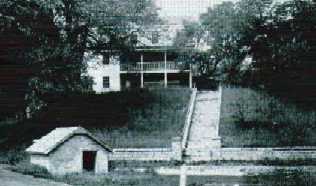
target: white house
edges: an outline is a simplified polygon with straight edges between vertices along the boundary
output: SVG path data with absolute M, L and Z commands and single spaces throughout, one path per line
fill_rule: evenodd
M 123 57 L 122 54 L 119 54 L 112 51 L 104 55 L 94 56 L 91 54 L 86 53 L 86 58 L 88 62 L 88 66 L 87 75 L 94 79 L 93 90 L 98 93 L 113 91 L 118 91 L 135 87 L 142 88 L 152 86 L 160 86 L 164 87 L 173 86 L 179 86 L 192 87 L 192 75 L 190 66 L 182 61 L 178 61 L 177 50 L 173 45 L 173 39 L 176 35 L 177 31 L 183 27 L 175 24 L 175 26 L 164 26 L 148 29 L 145 31 L 138 32 L 135 34 L 137 43 L 134 52 Z
M 83 128 L 79 127 L 66 127 L 64 128 L 57 128 L 52 131 L 38 140 L 34 140 L 34 143 L 28 148 L 26 150 L 30 155 L 30 163 L 38 165 L 44 167 L 51 173 L 55 175 L 62 175 L 70 173 L 78 173 L 86 171 L 90 171 L 96 173 L 108 173 L 108 167 L 109 155 L 112 151 L 101 142 L 90 134 L 88 131 Z

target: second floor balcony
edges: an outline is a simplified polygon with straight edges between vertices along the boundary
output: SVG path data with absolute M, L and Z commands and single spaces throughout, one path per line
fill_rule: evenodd
M 165 73 L 163 72 L 172 73 L 178 73 L 184 71 L 188 71 L 190 70 L 189 65 L 183 62 L 167 61 L 153 61 L 151 62 L 140 62 L 125 64 L 120 64 L 120 69 L 122 73 L 142 73 L 140 72 L 147 73 Z

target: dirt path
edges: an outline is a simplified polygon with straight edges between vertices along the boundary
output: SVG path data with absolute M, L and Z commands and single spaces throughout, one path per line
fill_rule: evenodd
M 50 181 L 50 180 L 38 178 L 34 178 L 33 176 L 25 175 L 11 171 L 6 169 L 7 166 L 5 165 L 0 165 L 0 186 L 71 186 L 63 183 Z

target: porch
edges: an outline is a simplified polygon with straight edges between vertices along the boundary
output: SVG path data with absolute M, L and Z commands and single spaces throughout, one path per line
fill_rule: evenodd
M 138 62 L 130 64 L 120 64 L 120 72 L 121 76 L 124 75 L 133 75 L 136 79 L 137 85 L 139 82 L 139 87 L 144 88 L 146 84 L 150 84 L 155 85 L 162 84 L 166 88 L 175 82 L 175 80 L 179 82 L 186 78 L 188 87 L 192 88 L 192 79 L 191 66 L 184 63 L 172 61 L 153 61 L 149 62 L 148 61 L 144 62 Z M 121 87 L 130 87 L 130 82 L 127 83 L 127 85 L 123 85 L 126 83 L 125 80 Z M 175 76 L 180 76 L 176 79 Z M 154 78 L 149 77 L 151 76 L 154 77 Z
M 130 87 L 130 84 L 135 84 L 139 87 L 143 88 L 149 85 L 163 85 L 166 89 L 168 85 L 179 84 L 184 84 L 192 89 L 192 71 L 191 65 L 184 61 L 178 61 L 179 57 L 177 50 L 172 48 L 166 47 L 159 47 L 155 48 L 151 47 L 139 48 L 133 53 L 128 54 L 125 59 L 121 60 L 120 65 L 120 72 L 121 76 L 134 76 L 134 82 L 138 83 L 133 83 L 129 80 L 125 81 L 123 79 L 121 86 L 124 87 Z M 185 81 L 185 83 L 182 82 Z
M 166 71 L 169 73 L 173 73 L 188 72 L 190 71 L 190 67 L 184 63 L 183 62 L 167 61 L 153 61 L 149 62 L 137 62 L 133 64 L 122 64 L 120 65 L 120 69 L 121 73 L 135 73 L 139 72 L 148 73 L 163 73 Z

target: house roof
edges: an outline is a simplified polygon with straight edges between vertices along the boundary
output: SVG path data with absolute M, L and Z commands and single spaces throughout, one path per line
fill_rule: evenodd
M 40 154 L 47 155 L 62 144 L 73 136 L 76 135 L 84 135 L 88 137 L 97 143 L 101 146 L 108 151 L 112 151 L 107 147 L 85 129 L 81 127 L 62 127 L 60 128 L 56 128 L 46 135 L 41 138 L 37 140 L 34 140 L 34 142 L 31 146 L 26 149 L 26 152 L 33 154 Z

